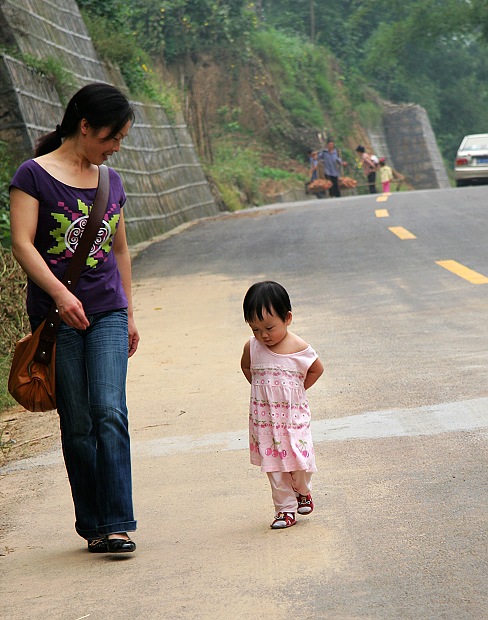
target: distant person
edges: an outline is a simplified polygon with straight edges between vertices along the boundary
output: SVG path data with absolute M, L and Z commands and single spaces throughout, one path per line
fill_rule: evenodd
M 126 379 L 128 360 L 138 349 L 139 335 L 134 321 L 131 290 L 131 265 L 123 214 L 126 197 L 121 178 L 115 170 L 109 168 L 109 193 L 104 220 L 73 294 L 61 281 L 68 266 L 93 204 L 99 179 L 99 166 L 120 150 L 134 120 L 134 110 L 124 94 L 109 84 L 91 83 L 77 91 L 68 103 L 62 120 L 55 130 L 40 137 L 36 144 L 34 158 L 26 161 L 18 168 L 10 184 L 10 204 L 12 252 L 28 276 L 27 293 L 27 311 L 33 331 L 41 324 L 54 299 L 61 319 L 56 342 L 56 394 L 63 454 L 75 509 L 75 530 L 86 542 L 90 553 L 132 553 L 136 546 L 127 533 L 137 529 L 133 513 L 130 444 L 126 398 Z M 39 514 L 38 519 L 45 521 L 50 515 Z
M 310 171 L 310 182 L 311 182 L 317 179 L 317 165 L 318 163 L 317 152 L 310 149 L 309 148 L 308 155 Z
M 365 146 L 359 145 L 356 150 L 360 156 L 361 166 L 364 174 L 368 182 L 369 192 L 372 194 L 376 193 L 376 176 L 377 164 L 374 160 L 372 155 L 365 153 Z
M 390 193 L 390 184 L 393 179 L 393 171 L 391 167 L 386 164 L 386 160 L 383 156 L 379 160 L 380 171 L 379 169 L 380 180 L 382 184 L 382 193 Z
M 271 281 L 257 282 L 247 290 L 243 303 L 244 317 L 255 335 L 245 344 L 241 360 L 241 368 L 251 387 L 249 418 L 250 452 L 251 463 L 260 466 L 262 471 L 267 473 L 271 487 L 275 511 L 275 516 L 270 528 L 275 529 L 287 528 L 296 524 L 295 514 L 308 515 L 313 511 L 314 506 L 311 493 L 311 478 L 316 469 L 310 424 L 311 417 L 306 392 L 323 374 L 323 365 L 313 348 L 298 336 L 287 330 L 292 321 L 291 303 L 287 291 L 278 283 Z
M 347 166 L 347 162 L 343 161 L 339 155 L 333 140 L 329 139 L 327 143 L 327 149 L 320 152 L 319 157 L 324 163 L 324 170 L 326 178 L 331 181 L 332 185 L 329 190 L 330 197 L 340 197 L 341 195 L 339 186 L 340 166 Z

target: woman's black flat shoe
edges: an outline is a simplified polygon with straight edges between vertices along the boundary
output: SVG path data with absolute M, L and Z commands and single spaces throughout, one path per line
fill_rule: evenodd
M 106 539 L 107 551 L 111 553 L 119 553 L 134 552 L 136 548 L 136 543 L 129 539 L 115 538 L 112 539 Z
M 108 549 L 107 540 L 104 538 L 94 539 L 88 540 L 88 551 L 91 553 L 107 553 Z

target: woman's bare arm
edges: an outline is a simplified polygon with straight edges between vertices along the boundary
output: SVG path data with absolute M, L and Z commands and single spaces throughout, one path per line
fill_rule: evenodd
M 30 279 L 48 294 L 55 302 L 62 320 L 67 324 L 77 329 L 86 329 L 89 323 L 81 303 L 51 271 L 35 247 L 34 242 L 38 220 L 39 205 L 38 201 L 18 188 L 12 188 L 10 195 L 10 211 L 12 250 L 14 256 Z
M 135 322 L 133 314 L 132 289 L 131 260 L 127 241 L 123 210 L 121 210 L 121 215 L 119 224 L 115 235 L 112 249 L 115 255 L 123 286 L 128 302 L 129 343 L 129 358 L 137 351 L 140 338 Z

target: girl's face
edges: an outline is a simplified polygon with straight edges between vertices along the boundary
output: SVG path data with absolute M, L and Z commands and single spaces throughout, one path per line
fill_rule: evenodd
M 109 157 L 120 150 L 122 140 L 128 135 L 132 121 L 128 121 L 118 134 L 110 139 L 111 127 L 104 127 L 97 130 L 92 129 L 89 124 L 83 125 L 85 118 L 82 122 L 82 131 L 86 136 L 87 141 L 86 148 L 90 155 L 89 158 L 91 163 L 99 165 L 107 161 Z
M 290 324 L 292 319 L 292 313 L 288 312 L 284 321 L 280 318 L 263 310 L 263 320 L 260 320 L 256 317 L 249 323 L 254 335 L 258 341 L 270 348 L 272 348 L 281 342 L 287 336 L 287 328 Z

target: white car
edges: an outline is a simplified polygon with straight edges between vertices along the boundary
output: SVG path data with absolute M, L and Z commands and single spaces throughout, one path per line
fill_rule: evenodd
M 464 137 L 460 145 L 456 156 L 454 172 L 457 187 L 477 183 L 488 182 L 488 134 L 472 134 Z

